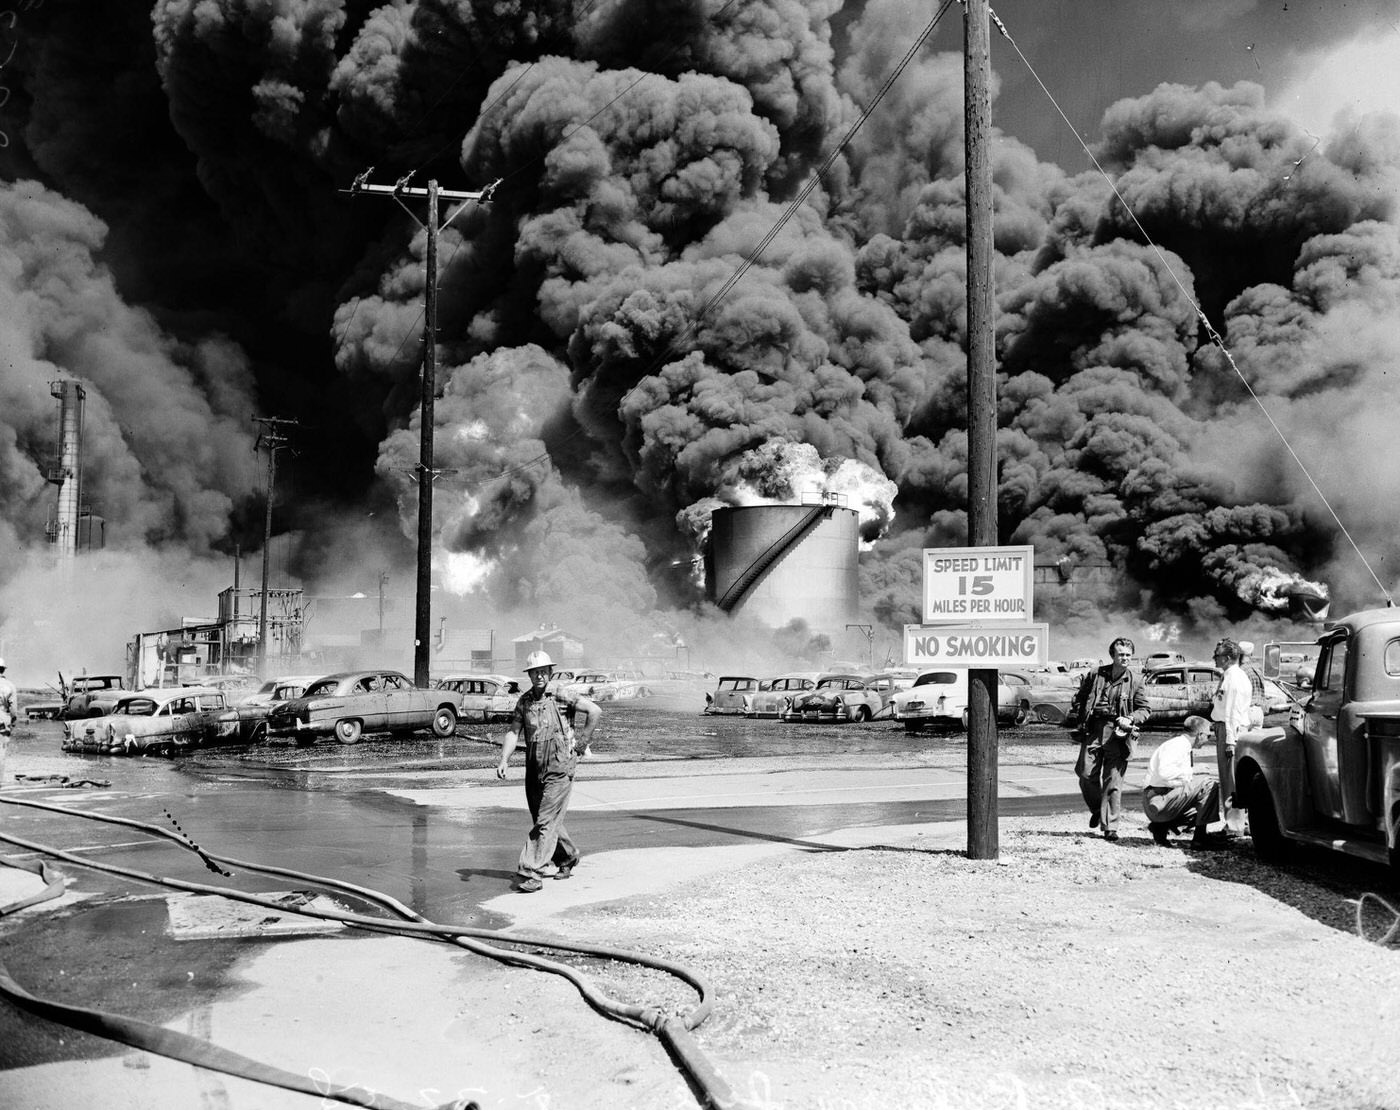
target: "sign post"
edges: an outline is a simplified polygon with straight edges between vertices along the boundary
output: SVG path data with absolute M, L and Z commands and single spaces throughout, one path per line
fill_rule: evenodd
M 1049 630 L 1046 624 L 1033 622 L 1034 549 L 1030 546 L 924 549 L 923 624 L 905 626 L 904 656 L 907 664 L 969 669 L 968 739 L 968 813 L 970 858 L 995 858 L 998 852 L 996 825 L 997 797 L 995 695 L 999 667 L 1044 664 L 1049 656 Z M 978 684 L 974 678 L 984 678 L 983 705 L 974 705 Z

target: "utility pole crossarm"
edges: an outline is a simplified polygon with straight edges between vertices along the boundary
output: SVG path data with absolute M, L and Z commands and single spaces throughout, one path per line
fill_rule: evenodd
M 348 189 L 340 190 L 353 195 L 362 192 L 391 196 L 427 198 L 429 190 L 425 188 L 414 188 L 384 185 L 366 184 L 356 184 Z M 438 190 L 438 199 L 450 201 L 469 201 L 487 199 L 494 188 L 494 184 L 481 191 Z

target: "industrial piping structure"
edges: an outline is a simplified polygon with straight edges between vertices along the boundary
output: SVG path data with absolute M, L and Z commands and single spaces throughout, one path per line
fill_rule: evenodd
M 61 566 L 70 566 L 78 551 L 81 484 L 81 444 L 85 391 L 82 385 L 72 379 L 50 382 L 51 395 L 58 399 L 60 404 L 58 446 L 55 462 L 46 475 L 48 481 L 58 486 L 55 517 L 49 526 L 48 532 Z

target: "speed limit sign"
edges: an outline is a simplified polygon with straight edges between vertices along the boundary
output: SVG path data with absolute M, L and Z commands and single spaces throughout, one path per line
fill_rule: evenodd
M 1031 546 L 924 549 L 924 624 L 952 623 L 1025 622 L 1032 618 L 1034 550 Z

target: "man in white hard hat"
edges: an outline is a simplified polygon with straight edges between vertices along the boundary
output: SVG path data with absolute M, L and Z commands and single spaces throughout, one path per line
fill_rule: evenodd
M 564 692 L 550 693 L 547 688 L 554 669 L 551 658 L 541 650 L 528 655 L 524 667 L 531 687 L 520 696 L 514 711 L 513 726 L 504 738 L 497 776 L 505 779 L 510 758 L 522 733 L 526 743 L 526 797 L 533 824 L 518 863 L 518 891 L 529 893 L 541 890 L 546 873 L 557 879 L 568 879 L 579 860 L 579 852 L 563 826 L 579 754 L 585 752 L 602 711 L 587 697 Z M 576 733 L 569 719 L 579 712 L 584 718 Z

